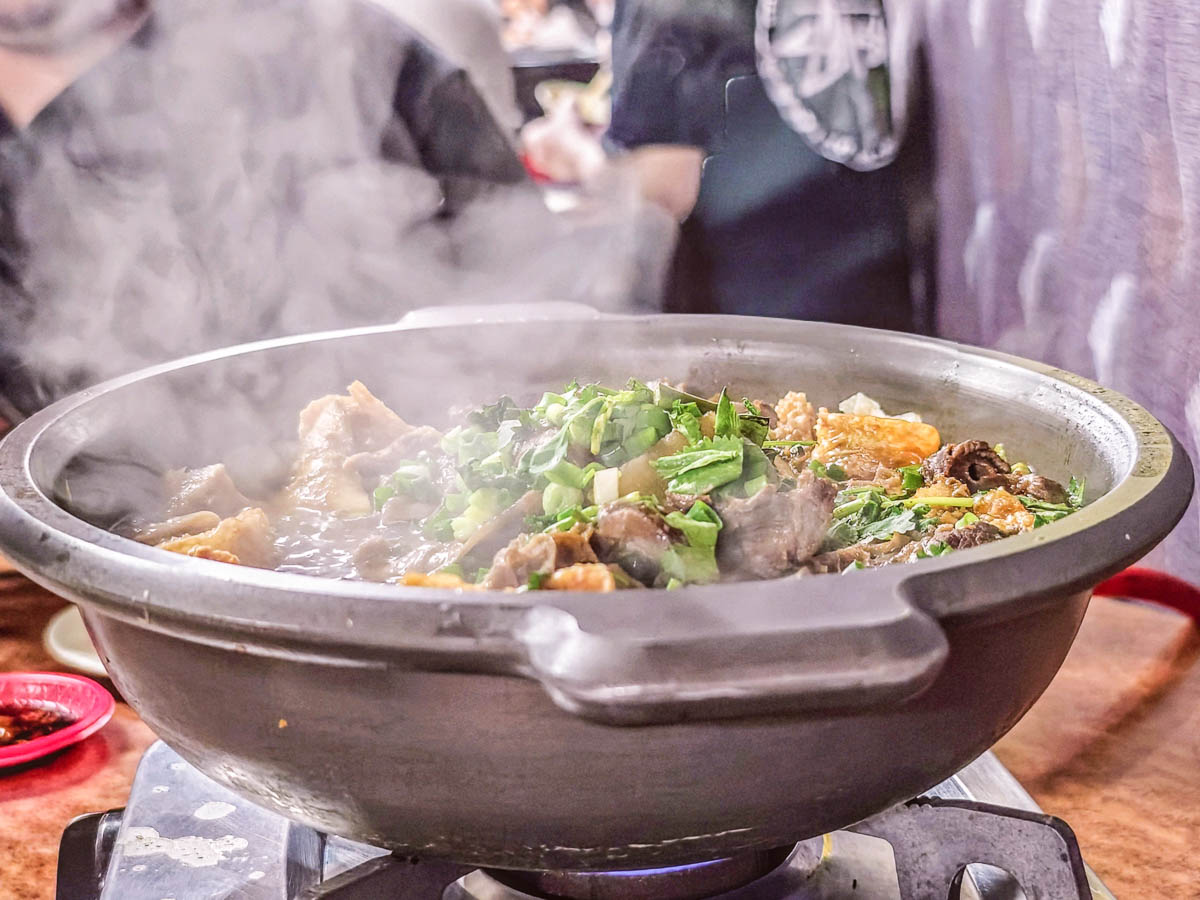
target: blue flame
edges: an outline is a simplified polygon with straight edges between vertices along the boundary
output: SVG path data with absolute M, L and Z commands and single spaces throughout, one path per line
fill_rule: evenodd
M 728 861 L 727 857 L 722 859 L 709 860 L 697 863 L 666 867 L 634 870 L 621 870 L 604 873 L 604 877 L 641 877 L 661 875 L 674 872 L 700 869 Z

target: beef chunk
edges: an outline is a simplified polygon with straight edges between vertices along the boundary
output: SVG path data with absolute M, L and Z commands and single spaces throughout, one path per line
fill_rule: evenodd
M 1066 503 L 1068 498 L 1067 492 L 1061 484 L 1053 480 L 1043 476 L 1032 474 L 1017 476 L 1009 476 L 1009 484 L 1004 485 L 1010 493 L 1024 495 L 1050 503 Z
M 954 550 L 970 549 L 1003 537 L 1003 533 L 993 525 L 983 521 L 979 521 L 970 525 L 953 529 L 940 538 L 946 544 Z
M 496 553 L 491 569 L 479 584 L 486 589 L 516 588 L 527 584 L 531 574 L 536 573 L 547 575 L 554 571 L 557 555 L 557 546 L 549 534 L 537 534 L 530 536 L 520 535 Z
M 943 544 L 955 551 L 969 549 L 1003 537 L 1003 532 L 988 522 L 980 521 L 971 525 L 960 528 L 950 524 L 939 525 L 934 531 L 918 541 L 911 543 L 883 562 L 912 562 L 920 558 L 920 554 L 928 555 L 933 546 Z
M 520 535 L 495 554 L 491 569 L 480 583 L 482 587 L 490 589 L 516 588 L 527 584 L 532 573 L 548 575 L 557 570 L 581 565 L 598 563 L 589 541 L 589 534 L 585 532 L 569 531 L 550 534 Z
M 921 467 L 926 483 L 953 478 L 967 485 L 972 493 L 1005 486 L 1006 482 L 1005 476 L 1011 472 L 1008 463 L 993 450 L 988 443 L 981 441 L 967 441 L 955 444 L 947 444 L 926 459 Z
M 860 544 L 825 552 L 813 557 L 808 564 L 808 570 L 816 574 L 834 573 L 842 571 L 858 563 L 864 566 L 871 564 L 872 556 L 868 548 Z
M 581 564 L 593 564 L 600 562 L 590 542 L 591 528 L 581 530 L 574 529 L 562 532 L 553 532 L 551 536 L 556 546 L 555 568 L 560 569 Z
M 967 441 L 956 444 L 947 444 L 924 461 L 922 471 L 927 483 L 948 477 L 954 478 L 966 484 L 972 493 L 1003 488 L 1013 494 L 1019 494 L 1054 503 L 1066 503 L 1067 493 L 1061 484 L 1043 476 L 1031 474 L 1021 475 L 1013 474 L 1009 465 L 984 441 Z
M 813 555 L 820 546 L 830 523 L 837 489 L 833 483 L 805 471 L 792 491 L 780 493 L 775 485 L 767 485 L 750 499 L 724 499 L 716 506 L 724 524 L 718 543 L 718 562 L 725 576 L 735 575 L 754 578 L 770 578 L 786 574 Z
M 419 426 L 397 437 L 384 448 L 356 453 L 348 457 L 345 463 L 346 467 L 355 471 L 364 478 L 375 478 L 390 474 L 396 470 L 402 461 L 414 459 L 422 452 L 435 453 L 438 449 L 442 434 L 430 426 Z
M 634 578 L 646 584 L 652 583 L 660 571 L 662 557 L 678 537 L 659 515 L 639 504 L 617 502 L 607 504 L 600 509 L 591 543 L 601 561 L 619 565 Z
M 230 517 L 251 506 L 251 501 L 239 491 L 223 464 L 215 464 L 203 468 L 172 470 L 165 475 L 166 489 L 171 496 L 167 512 L 170 517 L 177 517 L 201 511 L 211 511 L 222 517 Z

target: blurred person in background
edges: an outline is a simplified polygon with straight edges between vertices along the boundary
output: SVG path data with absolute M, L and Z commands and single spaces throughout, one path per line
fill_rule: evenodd
M 509 57 L 501 40 L 502 21 L 494 0 L 375 0 L 408 25 L 469 74 L 473 85 L 483 98 L 494 118 L 508 134 L 515 135 L 521 124 L 521 117 L 517 108 Z
M 755 46 L 756 0 L 617 0 L 612 35 L 613 78 L 612 118 L 606 139 L 640 173 L 647 187 L 684 225 L 665 308 L 670 311 L 769 315 L 922 331 L 930 329 L 926 278 L 933 245 L 912 214 L 929 208 L 928 132 L 916 120 L 898 162 L 875 171 L 855 171 L 818 155 L 785 121 L 757 75 Z
M 490 107 L 458 65 L 385 9 L 370 2 L 261 3 L 238 0 L 0 0 L 0 392 L 6 417 L 14 421 L 65 393 L 104 377 L 201 350 L 269 336 L 395 320 L 410 308 L 461 299 L 529 260 L 546 211 L 513 150 L 513 133 L 495 119 L 510 114 L 496 65 L 488 76 Z M 411 8 L 406 13 L 436 36 L 452 29 L 447 21 Z M 488 42 L 460 35 L 455 50 L 466 58 Z

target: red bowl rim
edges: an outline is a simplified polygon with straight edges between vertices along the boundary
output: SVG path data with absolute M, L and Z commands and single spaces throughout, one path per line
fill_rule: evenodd
M 48 698 L 69 709 L 77 718 L 68 726 L 28 742 L 0 748 L 0 768 L 32 761 L 65 748 L 94 734 L 110 720 L 115 710 L 115 701 L 109 692 L 95 680 L 79 675 L 54 672 L 0 672 L 0 684 L 37 682 L 49 686 L 79 685 L 83 687 L 87 698 L 85 702 L 64 703 L 61 699 Z

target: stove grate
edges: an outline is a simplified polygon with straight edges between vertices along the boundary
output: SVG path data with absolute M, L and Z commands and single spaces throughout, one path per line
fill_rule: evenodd
M 236 897 L 252 900 L 532 900 L 583 889 L 587 896 L 625 900 L 631 885 L 641 897 L 669 896 L 657 891 L 656 872 L 615 875 L 556 873 L 493 873 L 457 864 L 406 858 L 337 837 L 326 837 L 250 804 L 198 773 L 160 742 L 144 756 L 126 809 L 80 817 L 65 830 L 60 848 L 57 897 L 63 900 L 159 900 L 164 897 Z M 902 804 L 826 838 L 806 841 L 792 849 L 758 855 L 769 862 L 754 869 L 761 877 L 717 885 L 688 881 L 682 894 L 678 880 L 661 883 L 673 898 L 695 890 L 715 900 L 837 900 L 850 897 L 874 900 L 1054 900 L 1094 900 L 1087 872 L 1071 828 L 1054 816 L 975 801 L 969 782 L 1011 777 L 987 756 L 932 792 L 938 795 Z M 224 852 L 194 868 L 135 839 L 150 832 L 167 844 L 190 840 Z M 1097 900 L 1112 900 L 1097 883 Z

